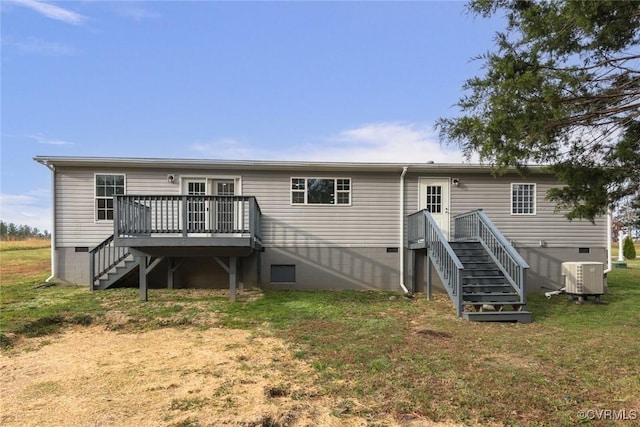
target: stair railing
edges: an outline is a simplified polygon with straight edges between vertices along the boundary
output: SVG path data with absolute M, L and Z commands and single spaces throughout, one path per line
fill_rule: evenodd
M 427 249 L 427 255 L 436 268 L 438 274 L 451 300 L 455 306 L 458 317 L 462 315 L 463 308 L 462 275 L 463 265 L 455 253 L 438 225 L 426 209 L 408 216 L 408 240 L 410 245 L 417 242 L 424 242 Z
M 111 235 L 89 252 L 90 273 L 89 271 L 90 286 L 91 290 L 96 290 L 96 282 L 128 257 L 130 253 L 128 248 L 115 245 L 114 239 L 114 235 Z
M 526 291 L 525 286 L 526 270 L 530 267 L 484 212 L 480 209 L 454 216 L 454 237 L 456 241 L 477 241 L 481 243 L 492 259 L 504 274 L 506 278 L 519 295 L 522 304 L 526 304 Z

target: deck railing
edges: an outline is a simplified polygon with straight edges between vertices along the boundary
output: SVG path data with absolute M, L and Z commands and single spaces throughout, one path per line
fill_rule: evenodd
M 451 247 L 448 241 L 433 218 L 427 210 L 422 210 L 413 214 L 408 217 L 408 237 L 409 247 L 413 244 L 424 243 L 427 248 L 427 255 L 431 261 L 435 266 L 439 276 L 452 301 L 456 307 L 457 315 L 461 316 L 463 310 L 462 287 L 462 275 L 463 265 Z
M 455 223 L 454 230 L 455 240 L 467 240 L 480 242 L 503 273 L 508 281 L 514 288 L 520 297 L 522 304 L 526 303 L 526 291 L 525 286 L 526 270 L 530 267 L 484 212 L 480 209 L 455 216 L 454 219 Z
M 203 235 L 249 236 L 261 243 L 260 217 L 262 212 L 254 196 L 175 195 L 115 195 L 114 210 L 114 234 L 119 237 L 134 237 L 158 235 L 184 237 Z
M 90 274 L 89 272 L 90 286 L 91 290 L 96 289 L 96 282 L 102 277 L 126 259 L 130 254 L 128 248 L 115 245 L 114 236 L 111 235 L 89 252 Z

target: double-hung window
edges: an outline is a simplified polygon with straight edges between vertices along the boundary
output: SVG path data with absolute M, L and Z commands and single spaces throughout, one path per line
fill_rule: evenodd
M 291 178 L 291 204 L 324 205 L 349 205 L 351 202 L 351 178 Z
M 113 196 L 125 194 L 125 174 L 95 174 L 95 217 L 97 221 L 108 220 L 113 220 L 114 216 L 114 203 Z
M 511 183 L 511 215 L 536 215 L 536 184 L 530 183 Z

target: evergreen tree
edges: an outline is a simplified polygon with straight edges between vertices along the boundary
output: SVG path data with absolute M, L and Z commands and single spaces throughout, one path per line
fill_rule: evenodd
M 623 244 L 623 255 L 625 259 L 632 260 L 636 258 L 636 251 L 633 240 L 630 236 L 628 236 L 624 239 Z
M 467 155 L 478 153 L 481 160 L 491 162 L 498 174 L 514 167 L 524 172 L 528 163 L 545 164 L 565 184 L 564 188 L 551 191 L 547 196 L 568 210 L 568 218 L 584 218 L 592 220 L 628 195 L 638 200 L 640 189 L 640 1 L 584 0 L 541 1 L 503 0 L 472 0 L 468 6 L 471 12 L 484 17 L 505 13 L 507 20 L 506 30 L 496 35 L 497 50 L 478 57 L 485 63 L 486 75 L 467 80 L 463 87 L 468 92 L 457 102 L 463 113 L 461 117 L 439 119 L 436 124 L 443 140 L 459 144 Z

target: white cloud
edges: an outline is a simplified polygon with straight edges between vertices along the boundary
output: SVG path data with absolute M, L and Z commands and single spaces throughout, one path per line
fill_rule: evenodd
M 13 46 L 23 53 L 38 54 L 53 56 L 66 56 L 76 54 L 76 49 L 69 45 L 57 42 L 51 42 L 32 37 L 25 40 L 16 40 L 9 37 L 4 37 L 1 43 L 8 46 Z
M 161 18 L 161 15 L 155 12 L 145 8 L 141 7 L 137 4 L 123 3 L 118 3 L 116 8 L 116 12 L 125 17 L 130 18 L 134 20 L 139 22 L 146 19 L 157 19 Z
M 49 18 L 71 24 L 77 25 L 83 23 L 86 19 L 86 17 L 77 13 L 52 4 L 37 0 L 8 0 L 12 3 L 26 7 Z
M 228 138 L 204 143 L 197 143 L 191 146 L 192 151 L 211 158 L 227 159 L 326 161 L 403 163 L 424 163 L 431 161 L 438 163 L 459 163 L 466 160 L 459 150 L 441 144 L 430 127 L 416 124 L 386 123 L 373 123 L 341 131 L 334 135 L 310 142 L 301 142 L 292 150 L 270 149 L 250 146 L 237 140 Z
M 464 161 L 464 155 L 458 150 L 441 144 L 430 127 L 416 124 L 388 123 L 372 123 L 339 132 L 336 136 L 329 138 L 326 144 L 321 143 L 310 145 L 297 156 L 310 160 L 368 162 L 421 163 L 432 161 L 439 163 L 455 163 Z
M 28 225 L 32 227 L 36 227 L 42 231 L 46 230 L 51 231 L 51 209 L 48 205 L 50 196 L 48 190 L 37 190 L 21 195 L 11 194 L 0 194 L 0 218 L 7 223 L 13 223 L 17 225 Z
M 249 159 L 253 160 L 258 159 L 267 159 L 271 158 L 268 151 L 254 148 L 246 145 L 240 141 L 232 138 L 222 138 L 213 141 L 203 142 L 198 142 L 191 145 L 190 149 L 198 154 L 206 156 L 210 158 L 234 160 Z
M 65 141 L 67 140 L 56 139 L 52 139 L 44 136 L 40 134 L 36 134 L 32 135 L 28 135 L 29 138 L 35 139 L 38 143 L 48 145 L 73 145 L 73 142 Z

